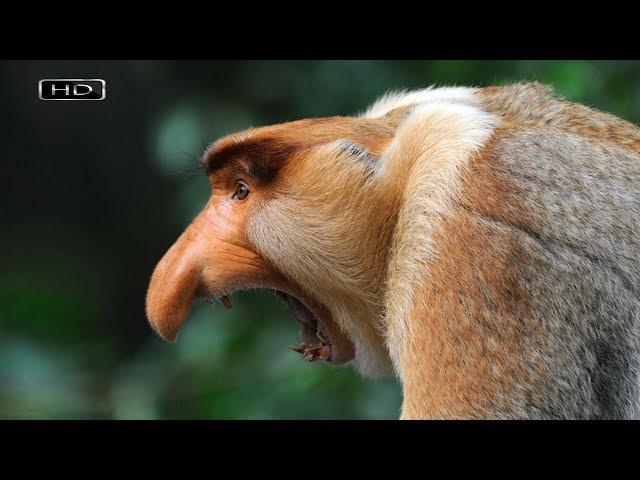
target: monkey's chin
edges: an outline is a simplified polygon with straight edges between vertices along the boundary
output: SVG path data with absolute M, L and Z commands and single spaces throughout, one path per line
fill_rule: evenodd
M 334 364 L 343 364 L 353 359 L 355 353 L 353 344 L 348 338 L 331 319 L 329 313 L 323 308 L 316 305 L 312 306 L 311 302 L 302 300 L 289 293 L 273 289 L 275 295 L 284 301 L 295 320 L 299 322 L 302 328 L 300 332 L 301 344 L 294 346 L 290 346 L 291 349 L 301 354 L 302 358 L 310 362 L 324 360 Z

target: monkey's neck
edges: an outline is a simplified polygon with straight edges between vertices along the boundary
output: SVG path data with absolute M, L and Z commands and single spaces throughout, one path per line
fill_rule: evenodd
M 459 103 L 430 103 L 417 106 L 399 128 L 396 136 L 384 156 L 379 180 L 380 188 L 390 197 L 389 211 L 396 212 L 388 251 L 386 278 L 384 282 L 385 316 L 383 323 L 390 354 L 398 373 L 402 377 L 401 357 L 404 345 L 411 342 L 410 332 L 415 326 L 411 315 L 420 299 L 418 293 L 427 283 L 429 266 L 437 256 L 437 246 L 434 239 L 446 219 L 452 215 L 456 199 L 462 188 L 460 181 L 462 171 L 466 168 L 469 158 L 491 137 L 498 118 L 474 106 Z

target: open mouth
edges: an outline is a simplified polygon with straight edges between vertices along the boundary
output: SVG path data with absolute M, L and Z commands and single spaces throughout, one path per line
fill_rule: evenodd
M 179 330 L 189 315 L 193 302 L 200 299 L 215 303 L 219 302 L 229 309 L 232 305 L 227 295 L 245 290 L 258 288 L 270 291 L 285 304 L 300 327 L 301 344 L 290 347 L 309 362 L 323 360 L 335 364 L 343 364 L 355 358 L 355 347 L 347 333 L 333 317 L 334 313 L 318 292 L 312 293 L 299 286 L 251 250 L 229 242 L 214 241 L 216 236 L 199 234 L 195 229 L 199 224 L 199 219 L 188 228 L 157 264 L 150 281 L 146 302 L 146 311 L 151 327 L 165 340 L 171 342 L 175 340 Z M 203 256 L 200 247 L 208 254 L 214 252 L 214 256 Z M 210 242 L 203 246 L 199 242 Z
M 288 347 L 302 355 L 303 359 L 312 362 L 318 360 L 324 360 L 331 361 L 332 347 L 329 337 L 324 327 L 310 309 L 305 306 L 302 302 L 293 296 L 284 292 L 277 290 L 273 290 L 276 296 L 282 299 L 286 304 L 293 317 L 301 324 L 302 328 L 299 335 L 302 341 L 299 345 Z
M 290 345 L 289 348 L 301 354 L 303 359 L 309 362 L 324 360 L 334 364 L 344 363 L 352 359 L 354 355 L 354 349 L 353 345 L 328 316 L 323 316 L 321 320 L 318 312 L 314 313 L 305 303 L 292 294 L 276 289 L 269 289 L 278 298 L 284 302 L 291 314 L 301 327 L 299 335 L 302 342 L 297 345 Z M 218 298 L 226 308 L 231 308 L 231 301 L 224 295 Z M 209 303 L 215 303 L 215 299 L 209 298 Z

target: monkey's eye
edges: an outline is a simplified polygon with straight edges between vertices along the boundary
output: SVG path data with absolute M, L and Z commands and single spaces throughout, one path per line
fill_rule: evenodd
M 249 194 L 250 192 L 248 188 L 244 183 L 240 182 L 238 182 L 235 187 L 234 194 L 233 192 L 232 199 L 237 200 L 242 200 L 246 198 Z

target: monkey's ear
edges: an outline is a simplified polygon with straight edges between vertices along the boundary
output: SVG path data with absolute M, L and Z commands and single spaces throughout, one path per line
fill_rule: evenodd
M 342 155 L 352 158 L 364 165 L 369 170 L 372 172 L 376 172 L 379 161 L 379 158 L 371 153 L 367 148 L 360 144 L 347 139 L 339 139 L 334 144 L 335 149 Z

